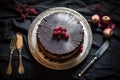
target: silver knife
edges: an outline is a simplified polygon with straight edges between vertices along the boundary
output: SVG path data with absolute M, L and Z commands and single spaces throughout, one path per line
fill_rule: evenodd
M 109 39 L 105 41 L 103 45 L 99 48 L 95 54 L 95 56 L 90 62 L 81 72 L 81 73 L 78 74 L 78 76 L 82 76 L 82 74 L 84 74 L 87 69 L 99 58 L 100 58 L 107 49 L 109 46 Z

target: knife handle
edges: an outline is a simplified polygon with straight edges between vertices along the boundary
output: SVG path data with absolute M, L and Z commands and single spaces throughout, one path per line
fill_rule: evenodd
M 81 72 L 81 73 L 78 74 L 78 76 L 82 76 L 82 74 L 84 74 L 87 69 L 99 58 L 95 56 L 90 62 Z

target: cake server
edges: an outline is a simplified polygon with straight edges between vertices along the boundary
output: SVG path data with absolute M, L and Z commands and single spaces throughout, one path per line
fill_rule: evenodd
M 82 76 L 82 74 L 84 74 L 87 69 L 98 59 L 100 58 L 107 49 L 109 46 L 109 40 L 106 40 L 103 45 L 99 48 L 95 54 L 95 56 L 90 62 L 81 72 L 81 73 L 78 74 L 78 76 Z
M 16 46 L 19 53 L 19 65 L 18 70 L 19 74 L 23 74 L 24 72 L 24 67 L 23 66 L 21 53 L 23 45 L 23 41 L 22 34 L 21 33 L 17 33 L 16 35 L 17 37 L 17 41 Z

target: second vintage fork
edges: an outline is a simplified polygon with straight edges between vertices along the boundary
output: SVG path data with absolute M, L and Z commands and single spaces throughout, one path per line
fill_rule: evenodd
M 6 74 L 10 75 L 12 72 L 12 64 L 11 66 L 12 62 L 12 56 L 13 52 L 16 48 L 16 36 L 12 36 L 12 38 L 10 44 L 10 52 L 11 50 L 10 55 L 9 62 L 6 70 Z

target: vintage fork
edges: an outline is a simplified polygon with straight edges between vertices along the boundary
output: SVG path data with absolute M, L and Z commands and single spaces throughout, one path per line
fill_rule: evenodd
M 13 36 L 10 43 L 10 56 L 8 65 L 6 70 L 6 74 L 10 75 L 12 72 L 12 64 L 11 66 L 12 62 L 12 56 L 13 52 L 16 48 L 16 36 Z

